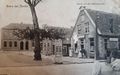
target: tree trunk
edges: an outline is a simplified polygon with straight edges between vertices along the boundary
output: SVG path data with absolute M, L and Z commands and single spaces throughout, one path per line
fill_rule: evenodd
M 39 32 L 39 28 L 38 19 L 36 14 L 35 7 L 34 6 L 30 6 L 31 11 L 33 20 L 34 29 L 35 33 L 34 34 L 35 38 L 33 39 L 35 39 L 35 43 L 34 56 L 34 60 L 42 60 L 41 55 L 41 50 L 40 43 Z

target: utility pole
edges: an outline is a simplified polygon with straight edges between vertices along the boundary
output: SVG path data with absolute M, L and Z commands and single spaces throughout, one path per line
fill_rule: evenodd
M 99 14 L 96 15 L 97 17 L 95 21 L 96 26 L 95 29 L 95 34 L 96 32 L 95 36 L 96 34 L 95 39 L 95 59 L 98 60 L 99 60 L 99 47 L 98 49 L 99 45 L 98 43 L 99 43 L 98 39 L 99 41 L 98 37 L 99 39 L 98 34 L 98 30 L 97 32 L 98 29 L 99 17 L 100 19 Z

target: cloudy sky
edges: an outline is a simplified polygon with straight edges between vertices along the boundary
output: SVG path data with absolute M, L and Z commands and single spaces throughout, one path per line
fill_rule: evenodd
M 119 0 L 112 0 L 114 1 L 110 0 L 44 0 L 38 4 L 36 8 L 36 10 L 38 17 L 39 21 L 39 25 L 42 26 L 44 24 L 46 24 L 56 26 L 62 26 L 67 27 L 74 26 L 79 12 L 79 8 L 81 5 L 85 5 L 89 7 L 86 8 L 89 8 L 99 10 L 110 12 L 119 13 L 119 10 L 118 10 L 120 6 L 119 5 Z M 10 23 L 22 23 L 20 22 L 27 23 L 32 23 L 32 20 L 31 13 L 29 9 L 29 8 L 25 2 L 24 4 L 24 0 L 0 0 L 0 27 L 2 27 L 9 24 Z

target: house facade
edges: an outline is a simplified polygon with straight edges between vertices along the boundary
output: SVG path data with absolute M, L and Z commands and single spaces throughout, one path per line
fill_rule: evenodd
M 80 12 L 75 25 L 72 33 L 71 40 L 71 44 L 72 56 L 78 56 L 78 54 L 83 47 L 86 50 L 88 58 L 89 57 L 93 57 L 95 56 L 96 48 L 97 45 L 97 49 L 99 54 L 98 56 L 101 58 L 105 58 L 107 50 L 109 50 L 113 49 L 111 50 L 118 49 L 119 51 L 120 47 L 120 27 L 119 29 L 120 21 L 120 15 L 119 15 L 112 13 L 111 13 L 100 11 L 90 9 L 82 8 L 84 9 L 80 9 Z M 97 38 L 96 36 L 97 34 Z M 96 42 L 97 40 L 97 44 Z
M 44 29 L 53 29 L 59 31 L 57 32 L 62 32 L 66 35 L 61 36 L 65 39 L 61 39 L 60 41 L 60 38 L 57 42 L 57 40 L 53 40 L 47 39 L 42 41 L 48 43 L 52 44 L 48 47 L 50 47 L 48 50 L 51 48 L 51 51 L 53 55 L 54 53 L 52 52 L 56 51 L 56 45 L 60 45 L 62 50 L 62 55 L 65 56 L 69 56 L 69 50 L 71 46 L 71 44 L 70 40 L 71 42 L 70 38 L 72 31 L 73 28 L 68 28 L 60 27 L 56 27 L 52 26 L 44 25 Z M 47 46 L 46 44 L 45 46 Z M 48 44 L 48 45 L 49 45 L 50 44 Z
M 55 53 L 59 51 L 60 52 L 62 53 L 62 40 L 60 39 L 54 40 L 48 39 L 50 38 L 45 38 L 42 42 L 42 53 L 45 55 L 55 55 Z
M 28 27 L 31 29 L 33 29 L 33 25 L 32 24 L 16 23 L 12 23 L 2 28 L 1 33 L 1 49 L 5 51 L 15 51 L 13 50 L 17 51 L 16 50 L 20 51 L 20 50 L 22 51 L 27 50 L 25 51 L 29 50 L 27 51 L 32 50 L 34 50 L 34 41 L 30 40 L 23 39 L 19 38 L 18 37 L 14 35 L 14 32 L 18 30 L 16 29 L 22 29 L 20 30 L 25 29 Z M 43 53 L 41 54 L 48 55 L 53 55 L 57 52 L 60 52 L 64 54 L 64 55 L 69 54 L 68 51 L 68 45 L 66 44 L 70 44 L 70 42 L 66 42 L 64 39 L 64 46 L 65 44 L 64 49 L 67 51 L 63 51 L 63 40 L 59 39 L 55 39 L 53 40 L 48 38 L 44 38 L 40 43 L 40 44 L 42 48 L 41 52 Z M 62 28 L 56 27 L 57 28 L 61 29 Z M 54 26 L 53 28 L 55 28 Z
M 62 50 L 63 56 L 69 56 L 69 51 L 71 46 L 71 42 L 70 38 L 72 31 L 73 28 L 71 27 L 72 28 L 65 29 L 66 36 L 65 34 L 63 41 L 62 39 L 63 43 L 62 42 L 63 46 L 63 52 Z
M 22 40 L 13 34 L 17 29 L 25 29 L 27 27 L 32 28 L 32 25 L 31 24 L 27 24 L 19 23 L 21 24 L 16 23 L 12 23 L 2 28 L 1 35 L 1 49 L 4 50 L 10 51 L 17 50 L 33 50 L 32 42 L 33 44 L 33 42 L 29 40 L 22 39 Z

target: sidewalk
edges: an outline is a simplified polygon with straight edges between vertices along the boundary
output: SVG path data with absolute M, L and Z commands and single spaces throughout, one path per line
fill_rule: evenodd
M 72 57 L 63 57 L 63 63 L 69 63 L 76 64 L 89 63 L 94 63 L 94 59 L 84 58 Z
M 76 64 L 89 63 L 93 63 L 94 61 L 94 59 L 89 59 L 87 58 L 83 59 L 85 58 L 72 57 L 62 57 L 62 60 L 63 64 Z M 22 52 L 18 52 L 18 53 L 30 56 L 33 56 L 34 55 L 33 51 L 20 51 Z M 55 56 L 54 55 L 48 56 L 42 55 L 42 58 L 47 58 L 53 61 L 54 63 L 55 59 Z

